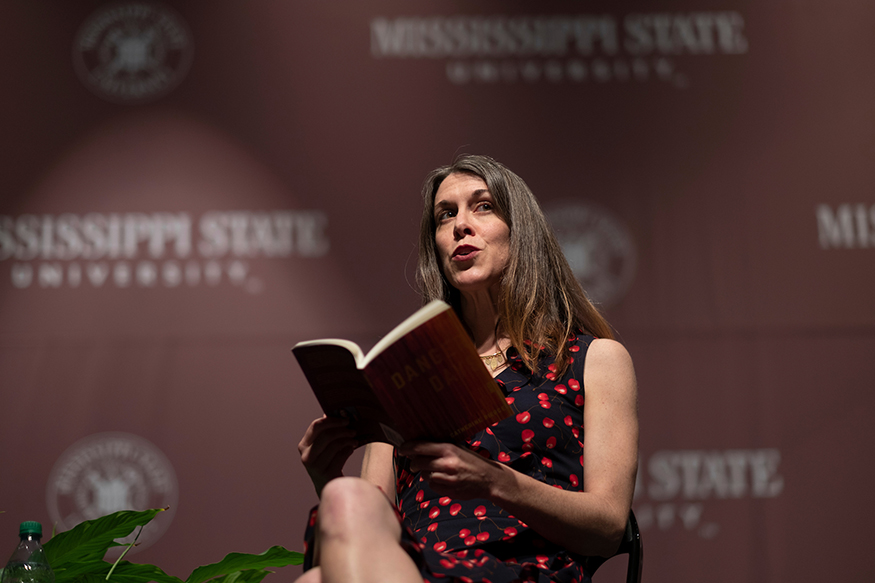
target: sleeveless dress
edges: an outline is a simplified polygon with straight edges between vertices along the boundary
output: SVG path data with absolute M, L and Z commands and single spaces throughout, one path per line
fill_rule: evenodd
M 395 463 L 397 512 L 402 524 L 402 545 L 418 567 L 425 581 L 435 583 L 461 582 L 506 583 L 522 581 L 585 583 L 591 580 L 583 565 L 584 558 L 546 540 L 521 521 L 486 499 L 457 500 L 435 494 L 419 473 L 411 473 L 409 460 L 395 453 Z M 509 366 L 496 377 L 513 412 L 511 416 L 474 435 L 466 444 L 472 451 L 560 489 L 583 491 L 583 412 L 584 398 L 583 375 L 586 352 L 593 336 L 578 335 L 569 339 L 572 360 L 563 377 L 557 378 L 552 356 L 543 357 L 534 375 L 527 368 L 514 348 L 507 350 Z M 305 546 L 309 549 L 315 517 L 313 513 L 305 538 Z

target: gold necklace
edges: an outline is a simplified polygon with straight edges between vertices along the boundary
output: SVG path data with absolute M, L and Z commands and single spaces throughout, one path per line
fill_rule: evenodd
M 480 355 L 481 359 L 491 371 L 495 371 L 499 367 L 506 363 L 506 360 L 503 351 L 499 350 L 499 351 L 493 354 L 487 355 Z

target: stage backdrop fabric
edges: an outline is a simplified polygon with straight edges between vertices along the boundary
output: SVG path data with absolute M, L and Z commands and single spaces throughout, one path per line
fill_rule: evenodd
M 0 545 L 12 552 L 21 520 L 40 520 L 47 533 L 120 509 L 170 506 L 145 532 L 131 561 L 151 562 L 180 577 L 233 551 L 258 553 L 275 544 L 300 550 L 307 513 L 317 501 L 295 446 L 319 408 L 289 350 L 296 342 L 319 337 L 344 337 L 368 346 L 419 306 L 414 280 L 422 179 L 460 153 L 488 153 L 525 178 L 549 215 L 575 273 L 604 311 L 634 359 L 640 386 L 641 454 L 634 505 L 646 544 L 646 581 L 872 581 L 871 496 L 875 401 L 875 70 L 875 4 L 867 0 L 544 2 L 192 0 L 174 2 L 9 0 L 0 5 L 0 413 Z M 608 563 L 598 580 L 617 580 L 624 566 Z M 301 570 L 291 566 L 270 577 L 292 580 Z M 346 467 L 355 475 L 360 453 Z

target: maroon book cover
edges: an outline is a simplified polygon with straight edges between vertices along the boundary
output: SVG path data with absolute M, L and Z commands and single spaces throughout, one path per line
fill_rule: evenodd
M 448 304 L 437 300 L 422 308 L 392 331 L 366 355 L 352 342 L 335 339 L 318 340 L 300 343 L 292 349 L 325 414 L 332 416 L 346 416 L 351 418 L 362 442 L 383 441 L 397 445 L 405 440 L 426 439 L 441 441 L 462 440 L 511 414 L 500 388 L 484 366 L 462 324 Z

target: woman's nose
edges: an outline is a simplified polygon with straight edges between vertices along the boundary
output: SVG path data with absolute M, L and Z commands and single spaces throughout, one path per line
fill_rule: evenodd
M 457 239 L 459 239 L 467 235 L 473 234 L 473 230 L 471 220 L 471 218 L 467 212 L 460 212 L 455 216 L 454 227 L 454 233 Z

